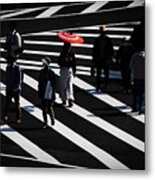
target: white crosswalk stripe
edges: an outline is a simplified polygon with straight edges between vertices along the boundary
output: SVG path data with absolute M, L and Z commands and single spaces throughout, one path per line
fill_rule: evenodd
M 124 113 L 125 113 L 138 121 L 142 123 L 145 123 L 144 115 L 135 115 L 131 113 L 131 107 L 120 101 L 109 95 L 105 93 L 101 93 L 100 91 L 100 93 L 96 92 L 95 87 L 94 87 L 81 79 L 77 77 L 75 77 L 74 82 L 75 85 L 81 89 L 85 90 L 86 92 L 90 94 L 94 97 L 106 103 Z M 54 71 L 59 77 L 59 69 L 54 69 Z M 4 71 L 5 69 L 5 64 L 4 66 L 2 63 L 1 68 L 3 68 Z M 42 68 L 38 68 L 39 71 Z M 37 68 L 36 69 L 37 71 Z
M 89 122 L 92 123 L 98 127 L 108 132 L 118 138 L 122 140 L 127 143 L 143 152 L 144 152 L 144 143 L 141 141 L 140 141 L 132 136 L 128 134 L 108 123 L 102 119 L 96 116 L 92 113 L 81 107 L 76 104 L 73 104 L 75 105 L 71 108 L 69 110 L 76 114 L 80 116 Z M 24 77 L 24 83 L 25 83 L 33 89 L 38 90 L 38 82 L 29 76 L 25 74 Z M 56 102 L 60 103 L 59 102 L 58 99 Z M 58 93 L 57 96 L 58 97 L 59 97 Z
M 54 14 L 58 11 L 64 7 L 64 5 L 59 6 L 51 7 L 44 11 L 44 12 L 40 14 L 35 18 L 45 18 L 49 17 Z
M 80 135 L 75 132 L 66 126 L 61 123 L 57 120 L 53 128 L 50 124 L 49 126 L 59 133 L 61 134 L 74 143 L 89 153 L 97 159 L 104 164 L 106 164 L 109 168 L 114 169 L 128 169 L 128 167 L 123 164 L 116 159 L 105 151 L 96 146 L 89 141 L 84 138 Z M 27 112 L 38 119 L 38 120 L 43 121 L 41 117 L 42 117 L 42 111 L 24 98 L 22 96 L 21 99 L 21 107 Z M 25 107 L 34 107 L 33 110 L 34 111 L 30 111 Z M 1 87 L 5 87 L 5 84 L 1 83 Z M 4 91 L 1 91 L 1 94 L 5 95 Z
M 99 2 L 100 1 L 96 2 L 83 11 L 82 10 L 81 14 L 86 13 L 91 13 L 96 11 L 100 8 L 108 3 L 107 1 Z
M 89 23 L 84 25 L 80 25 L 78 24 L 74 27 L 58 29 L 53 31 L 49 30 L 39 31 L 34 33 L 22 34 L 26 47 L 23 52 L 21 59 L 16 60 L 25 71 L 23 84 L 30 93 L 37 94 L 38 83 L 34 74 L 39 72 L 43 63 L 36 60 L 35 56 L 48 56 L 53 57 L 54 60 L 61 55 L 59 49 L 63 46 L 63 42 L 58 41 L 56 37 L 58 31 L 64 31 L 73 30 L 78 35 L 82 37 L 87 41 L 82 44 L 73 44 L 72 47 L 77 50 L 76 59 L 80 62 L 77 68 L 77 75 L 74 79 L 74 86 L 79 89 L 88 96 L 96 101 L 108 106 L 112 109 L 116 110 L 129 121 L 126 125 L 135 125 L 135 121 L 140 127 L 135 127 L 135 129 L 141 131 L 136 133 L 134 130 L 129 130 L 118 123 L 117 125 L 112 121 L 108 122 L 108 117 L 100 117 L 99 113 L 91 109 L 87 106 L 75 101 L 74 106 L 70 108 L 63 108 L 63 113 L 70 114 L 80 119 L 81 125 L 87 123 L 89 128 L 94 131 L 98 130 L 102 135 L 107 134 L 109 138 L 113 139 L 119 144 L 115 145 L 126 147 L 122 150 L 126 151 L 128 147 L 131 153 L 130 157 L 123 157 L 123 151 L 118 155 L 107 149 L 106 145 L 99 144 L 91 139 L 89 135 L 84 134 L 77 128 L 73 129 L 69 123 L 62 123 L 61 117 L 57 118 L 54 127 L 49 124 L 50 130 L 60 135 L 63 142 L 63 138 L 67 139 L 70 143 L 75 145 L 83 151 L 90 155 L 94 159 L 110 169 L 130 169 L 134 166 L 131 162 L 129 163 L 126 159 L 130 160 L 133 151 L 142 159 L 145 153 L 145 141 L 142 132 L 144 132 L 142 127 L 145 126 L 145 116 L 132 114 L 130 106 L 120 100 L 122 98 L 115 98 L 107 93 L 100 92 L 96 92 L 95 88 L 92 82 L 87 82 L 90 75 L 90 63 L 92 59 L 92 52 L 94 39 L 99 36 L 98 30 L 101 23 L 94 25 Z M 144 5 L 144 1 L 136 0 L 128 3 L 124 7 L 121 2 L 117 3 L 112 3 L 112 8 L 108 10 L 109 1 L 89 2 L 67 5 L 63 3 L 55 6 L 49 5 L 33 8 L 25 7 L 24 9 L 10 10 L 9 11 L 5 10 L 1 12 L 1 19 L 4 21 L 10 19 L 19 18 L 23 15 L 29 19 L 35 18 L 36 20 L 41 19 L 58 17 L 62 18 L 74 15 L 81 15 L 102 12 L 109 12 L 116 10 L 131 9 L 135 7 L 140 7 Z M 8 158 L 26 160 L 32 162 L 45 163 L 49 165 L 55 165 L 59 167 L 83 168 L 83 166 L 72 162 L 70 163 L 62 163 L 60 157 L 57 159 L 51 152 L 49 153 L 24 135 L 18 132 L 18 128 L 12 128 L 9 124 L 1 126 L 1 133 L 28 153 L 32 155 L 34 158 L 27 157 L 14 154 L 8 154 L 4 151 L 1 155 Z M 139 20 L 133 21 L 128 22 L 123 22 L 107 23 L 107 33 L 114 43 L 114 47 L 115 53 L 118 49 L 122 38 L 130 39 L 135 27 L 141 23 Z M 43 122 L 42 111 L 36 103 L 28 95 L 23 94 L 21 98 L 21 108 L 36 121 L 40 121 Z M 0 50 L 2 55 L 0 59 L 2 72 L 1 87 L 1 95 L 5 96 L 5 83 L 4 75 L 6 75 L 6 60 L 4 59 L 5 51 L 3 47 L 7 37 L 1 37 L 1 43 L 2 45 Z M 120 71 L 116 71 L 110 70 L 110 78 L 119 80 L 122 77 Z M 59 75 L 59 66 L 55 63 L 51 63 L 51 66 L 58 77 Z M 79 10 L 75 13 L 73 12 L 67 14 L 67 7 L 72 8 L 78 5 Z M 56 103 L 60 104 L 61 102 L 58 94 L 56 94 Z M 28 107 L 32 107 L 32 111 L 28 108 Z M 104 5 L 108 9 L 104 9 Z
M 15 16 L 26 14 L 32 12 L 43 9 L 45 9 L 45 7 L 40 7 L 38 8 L 31 8 L 22 10 L 15 12 L 14 12 L 7 14 L 1 16 L 1 19 L 11 18 Z

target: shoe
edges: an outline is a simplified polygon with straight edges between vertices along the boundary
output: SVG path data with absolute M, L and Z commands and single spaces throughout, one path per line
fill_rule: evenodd
M 69 103 L 68 107 L 72 107 L 73 105 L 73 100 L 69 100 L 69 102 L 67 103 Z
M 52 116 L 51 119 L 51 125 L 54 126 L 55 122 L 54 116 Z
M 16 121 L 19 125 L 21 123 L 21 119 L 17 119 Z
M 44 130 L 45 129 L 48 127 L 47 123 L 44 123 L 43 126 Z
M 51 120 L 51 125 L 54 126 L 55 122 L 54 120 L 55 119 Z

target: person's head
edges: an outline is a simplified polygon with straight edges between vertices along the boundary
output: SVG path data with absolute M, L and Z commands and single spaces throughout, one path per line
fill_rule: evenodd
M 107 31 L 107 30 L 105 25 L 99 27 L 100 34 L 105 35 Z
M 41 59 L 44 67 L 48 67 L 50 65 L 51 61 L 52 60 L 48 57 L 43 57 L 45 58 Z
M 15 30 L 17 26 L 16 22 L 11 22 L 9 26 L 9 29 L 11 32 Z

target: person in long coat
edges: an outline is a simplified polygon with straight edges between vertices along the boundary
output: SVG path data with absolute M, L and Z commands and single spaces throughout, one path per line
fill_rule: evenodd
M 16 110 L 16 121 L 17 123 L 21 123 L 21 116 L 20 99 L 21 90 L 22 78 L 22 73 L 21 69 L 18 64 L 17 64 L 10 59 L 9 62 L 11 62 L 7 65 L 6 72 L 6 100 L 3 113 L 3 117 L 1 121 L 1 124 L 3 124 L 7 122 L 8 118 L 9 107 L 11 103 L 12 98 L 14 98 L 15 102 Z
M 133 101 L 132 110 L 133 112 L 137 112 L 138 110 L 139 114 L 145 113 L 144 112 L 144 108 L 145 104 L 144 100 L 145 92 L 145 54 L 144 47 L 140 45 L 139 50 L 137 47 L 137 52 L 135 52 L 131 58 L 130 65 L 131 72 L 133 81 Z
M 12 61 L 16 61 L 19 57 L 21 54 L 23 50 L 23 42 L 22 37 L 18 31 L 17 32 L 17 27 L 16 22 L 11 22 L 9 26 L 9 31 L 7 35 L 6 42 L 4 46 L 4 48 L 6 51 L 6 57 L 7 61 L 11 60 Z
M 131 89 L 131 71 L 129 66 L 131 58 L 133 54 L 133 49 L 131 45 L 130 41 L 125 38 L 123 38 L 120 46 L 117 52 L 117 60 L 118 60 L 120 64 L 120 68 L 122 77 L 122 83 L 123 87 L 122 92 L 125 93 L 130 93 Z
M 96 85 L 97 92 L 101 87 L 101 79 L 102 69 L 104 70 L 105 80 L 105 88 L 107 88 L 109 77 L 109 63 L 112 58 L 114 54 L 113 45 L 111 40 L 106 34 L 106 27 L 104 26 L 100 26 L 100 36 L 95 39 L 93 50 L 93 60 L 92 65 L 94 69 L 94 66 L 97 70 Z
M 71 48 L 71 44 L 66 42 L 64 44 L 63 50 L 59 58 L 58 63 L 60 67 L 60 72 L 59 87 L 59 91 L 61 99 L 62 99 L 63 105 L 67 105 L 66 104 L 68 101 L 68 106 L 71 107 L 73 106 L 74 97 L 73 86 L 73 78 L 75 74 L 76 70 L 76 64 L 75 55 Z
M 52 69 L 51 69 L 49 65 L 51 61 L 52 60 L 48 57 L 46 57 L 42 59 L 43 65 L 44 66 L 42 70 L 40 71 L 39 78 L 38 90 L 38 94 L 41 100 L 42 108 L 44 123 L 43 128 L 47 128 L 47 113 L 49 113 L 51 120 L 51 124 L 54 125 L 55 123 L 55 115 L 53 107 L 55 99 L 55 94 L 56 82 L 56 78 L 55 74 Z

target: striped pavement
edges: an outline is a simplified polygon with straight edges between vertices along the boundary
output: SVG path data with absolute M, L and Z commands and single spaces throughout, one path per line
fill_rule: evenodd
M 99 35 L 98 29 L 102 22 L 90 25 L 84 24 L 71 27 L 64 27 L 57 29 L 42 30 L 39 26 L 37 31 L 22 34 L 24 41 L 24 52 L 17 61 L 23 71 L 24 75 L 22 86 L 21 100 L 22 114 L 22 123 L 17 125 L 14 121 L 15 117 L 13 100 L 11 105 L 8 124 L 1 126 L 1 162 L 2 166 L 41 167 L 72 168 L 83 169 L 87 168 L 110 169 L 145 169 L 145 116 L 131 113 L 132 95 L 125 95 L 120 92 L 121 88 L 121 74 L 114 60 L 110 70 L 110 81 L 108 90 L 102 89 L 102 92 L 95 92 L 95 79 L 90 76 L 90 71 L 92 56 L 92 51 L 94 39 Z M 41 58 L 45 56 L 50 56 L 53 61 L 50 66 L 56 74 L 57 82 L 59 81 L 59 67 L 57 63 L 58 58 L 62 49 L 63 43 L 57 38 L 56 33 L 63 30 L 72 30 L 77 34 L 84 38 L 84 44 L 73 44 L 76 55 L 77 63 L 77 72 L 74 81 L 75 102 L 73 108 L 62 107 L 58 92 L 58 86 L 56 89 L 56 99 L 54 108 L 56 117 L 56 122 L 54 126 L 51 126 L 49 116 L 48 117 L 48 126 L 47 130 L 42 128 L 43 122 L 42 113 L 38 96 L 38 80 L 39 72 L 42 67 Z M 90 13 L 113 11 L 144 6 L 144 1 L 121 1 L 117 2 L 109 1 L 102 2 L 64 3 L 45 3 L 44 6 L 37 4 L 31 7 L 20 4 L 16 4 L 16 6 L 2 6 L 1 17 L 3 22 L 10 20 L 21 20 L 25 18 L 29 21 L 30 17 L 37 20 L 57 17 L 61 18 L 72 17 L 75 15 L 86 15 Z M 131 19 L 120 22 L 111 22 L 107 23 L 107 32 L 113 43 L 115 52 L 118 50 L 122 38 L 130 38 L 135 27 L 140 24 L 140 20 Z M 3 49 L 6 38 L 2 34 L 1 39 L 1 80 L 1 110 L 3 109 L 5 101 L 6 67 L 5 50 Z

